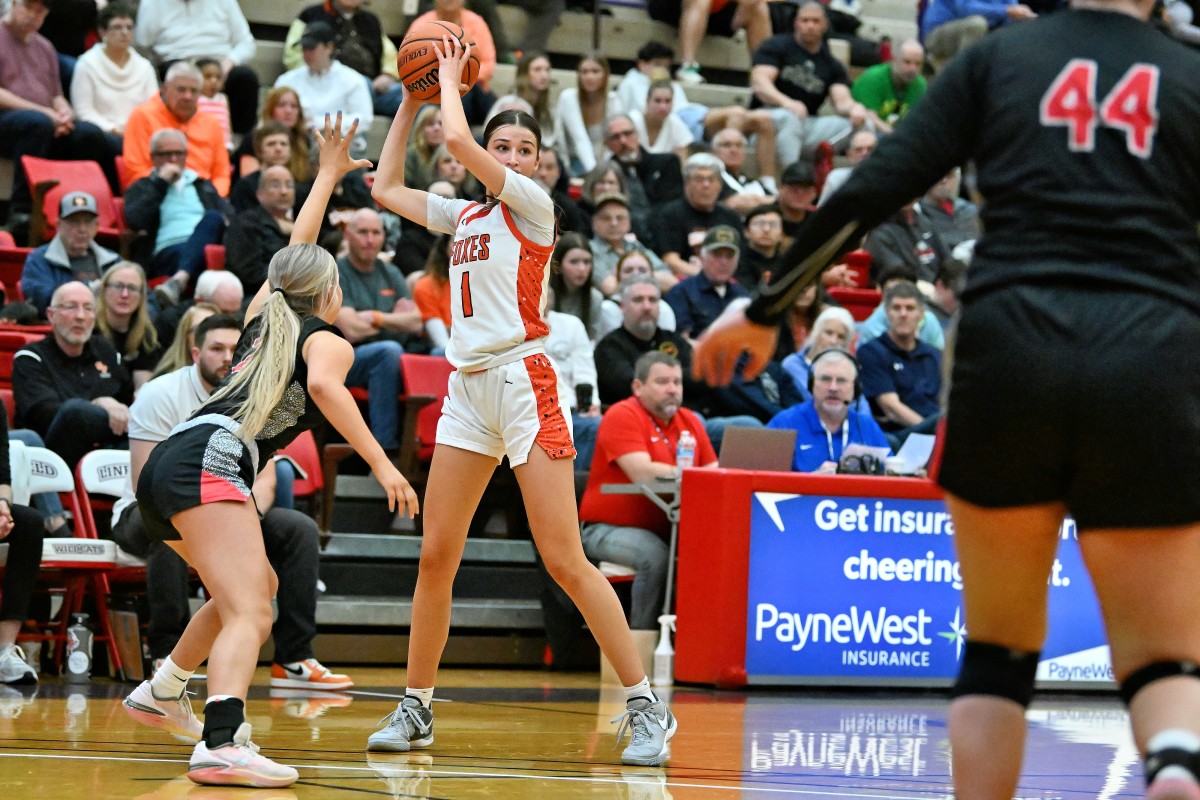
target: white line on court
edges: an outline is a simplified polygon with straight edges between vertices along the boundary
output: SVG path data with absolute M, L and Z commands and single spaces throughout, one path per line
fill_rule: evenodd
M 742 784 L 704 784 L 698 783 L 641 781 L 646 786 L 721 790 L 725 791 L 736 790 L 744 793 L 770 793 L 812 796 L 835 796 L 843 798 L 861 798 L 865 800 L 928 800 L 932 797 L 945 796 L 940 793 L 919 795 L 853 793 L 836 786 L 823 790 L 800 789 L 773 786 L 769 788 L 749 786 Z M 509 780 L 536 780 L 569 782 L 619 784 L 629 784 L 634 782 L 623 779 L 599 776 L 584 776 L 576 777 L 536 774 L 476 772 L 444 770 L 436 768 L 422 767 L 427 774 L 442 777 L 491 778 Z M 46 754 L 29 754 L 0 752 L 0 758 L 23 758 L 152 763 L 187 763 L 180 759 Z M 377 771 L 370 767 L 344 766 L 294 763 L 288 766 L 307 769 L 364 772 L 379 775 Z

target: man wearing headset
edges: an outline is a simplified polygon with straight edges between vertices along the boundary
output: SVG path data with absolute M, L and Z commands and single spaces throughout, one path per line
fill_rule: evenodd
M 797 433 L 792 469 L 799 472 L 835 473 L 844 451 L 849 445 L 858 444 L 874 447 L 889 447 L 887 439 L 879 426 L 871 416 L 857 412 L 852 407 L 860 393 L 857 362 L 848 352 L 835 348 L 821 352 L 812 363 L 809 387 L 812 399 L 784 410 L 771 419 L 766 428 L 795 429 Z

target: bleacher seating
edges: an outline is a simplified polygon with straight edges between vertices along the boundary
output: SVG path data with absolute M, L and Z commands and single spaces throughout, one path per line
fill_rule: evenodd
M 124 227 L 123 202 L 114 196 L 100 167 L 95 161 L 67 161 L 43 159 L 26 155 L 21 159 L 30 187 L 33 204 L 33 213 L 30 223 L 31 246 L 39 246 L 54 236 L 59 219 L 60 204 L 63 196 L 72 191 L 86 191 L 94 197 L 97 206 L 99 227 L 96 237 L 98 242 L 111 248 L 120 247 L 119 236 Z
M 633 60 L 638 49 L 650 38 L 674 45 L 678 32 L 670 26 L 649 19 L 643 10 L 613 7 L 613 15 L 600 17 L 600 48 L 610 59 Z M 589 15 L 570 12 L 563 15 L 559 25 L 549 39 L 548 50 L 552 53 L 577 55 L 595 49 L 593 42 L 593 18 Z M 739 37 L 705 37 L 699 53 L 699 60 L 708 67 L 727 70 L 746 71 L 749 67 L 749 58 L 744 41 Z M 310 0 L 242 0 L 241 7 L 250 23 L 286 29 L 304 8 L 311 4 Z M 380 18 L 386 35 L 399 39 L 408 27 L 402 3 L 376 3 L 366 6 Z M 525 28 L 525 14 L 514 6 L 500 5 L 499 13 L 511 42 L 519 40 Z
M 44 338 L 44 334 L 12 331 L 0 331 L 0 388 L 12 388 L 12 364 L 15 353 L 26 345 Z
M 370 534 L 351 527 L 356 533 L 333 533 L 322 560 L 322 576 L 332 589 L 318 604 L 317 621 L 322 628 L 317 655 L 327 660 L 395 661 L 399 633 L 386 629 L 410 624 L 411 590 L 420 548 L 420 536 Z M 540 586 L 533 578 L 534 553 L 530 542 L 471 538 L 467 543 L 460 586 L 468 589 L 463 595 L 456 594 L 451 623 L 479 635 L 452 638 L 446 661 L 461 663 L 539 663 L 541 655 L 542 612 L 536 598 Z M 549 52 L 566 60 L 594 49 L 593 36 L 599 34 L 600 48 L 612 61 L 630 63 L 646 40 L 657 40 L 676 48 L 678 35 L 674 28 L 648 19 L 639 0 L 604 0 L 612 16 L 601 16 L 595 31 L 591 14 L 567 13 L 549 40 Z M 282 72 L 283 33 L 310 0 L 241 0 L 242 9 L 260 37 L 257 52 L 250 65 L 258 74 L 265 93 Z M 420 408 L 433 397 L 410 405 L 405 430 L 404 473 L 419 486 L 427 465 L 429 422 L 435 426 L 439 402 Z M 912 5 L 904 0 L 866 0 L 861 34 L 871 39 L 887 34 L 896 42 L 915 34 Z M 704 67 L 723 74 L 748 73 L 750 62 L 743 35 L 732 37 L 706 37 L 698 55 Z M 733 84 L 711 83 L 685 88 L 689 99 L 712 107 L 747 103 L 751 96 L 747 79 Z M 42 334 L 0 331 L 0 402 L 6 402 L 11 422 L 11 377 L 11 358 L 16 348 Z M 306 488 L 331 498 L 322 514 L 319 502 L 313 509 L 323 521 L 322 531 L 328 533 L 338 476 L 314 467 L 309 450 L 303 467 L 310 477 Z M 0 249 L 0 279 L 8 290 L 8 300 L 19 298 L 19 277 L 27 249 Z M 407 23 L 401 4 L 366 3 L 383 21 L 386 32 L 398 41 Z M 840 298 L 857 316 L 878 304 L 877 292 L 857 290 Z M 499 7 L 511 41 L 518 40 L 525 26 L 525 14 L 513 6 Z M 368 157 L 377 158 L 391 120 L 378 118 L 367 133 Z M 510 90 L 515 80 L 515 66 L 500 63 L 493 84 L 498 94 Z M 552 70 L 552 98 L 577 81 L 573 69 Z M 0 202 L 11 197 L 13 162 L 0 158 Z M 214 246 L 205 251 L 209 269 L 223 267 L 223 248 Z M 848 62 L 849 47 L 838 41 L 830 44 L 835 56 Z M 372 628 L 374 644 L 360 645 L 362 628 Z M 408 400 L 427 393 L 405 382 Z M 619 65 L 611 78 L 611 88 L 618 87 L 622 71 Z M 514 631 L 529 637 L 518 640 L 502 635 Z M 350 479 L 374 483 L 372 477 Z M 484 633 L 501 632 L 489 639 Z

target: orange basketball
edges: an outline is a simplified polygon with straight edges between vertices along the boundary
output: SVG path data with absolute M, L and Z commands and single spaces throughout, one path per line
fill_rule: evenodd
M 452 23 L 441 21 L 418 22 L 410 27 L 398 51 L 397 62 L 400 80 L 409 94 L 422 101 L 431 103 L 438 102 L 440 98 L 439 66 L 434 44 L 441 46 L 444 37 L 458 40 L 461 47 L 470 44 L 474 49 L 474 42 L 468 42 L 462 29 Z M 473 52 L 468 61 L 464 64 L 461 82 L 469 88 L 474 86 L 479 74 L 480 62 Z

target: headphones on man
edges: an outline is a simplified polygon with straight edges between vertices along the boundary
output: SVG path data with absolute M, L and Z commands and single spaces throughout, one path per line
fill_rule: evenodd
M 813 358 L 808 373 L 807 388 L 810 396 L 814 396 L 815 382 L 815 370 L 818 362 L 827 355 L 835 353 L 845 357 L 853 366 L 855 370 L 855 378 L 853 384 L 853 394 L 848 405 L 854 405 L 862 395 L 861 373 L 859 363 L 853 354 L 843 348 L 833 347 L 823 351 Z

